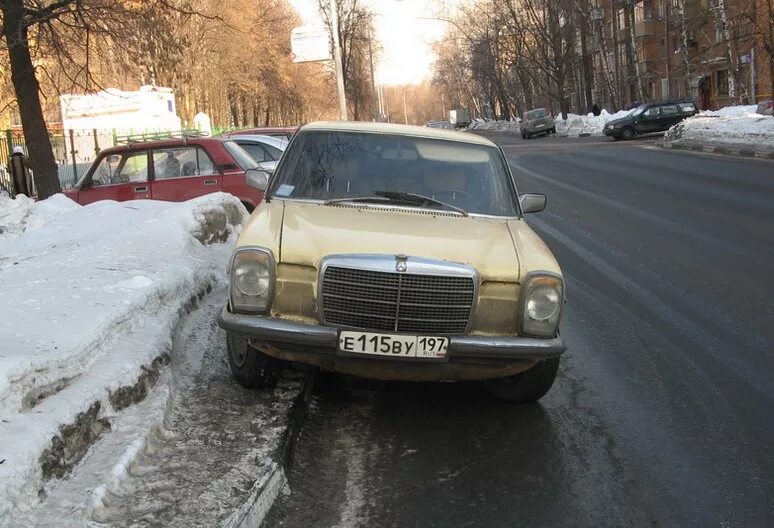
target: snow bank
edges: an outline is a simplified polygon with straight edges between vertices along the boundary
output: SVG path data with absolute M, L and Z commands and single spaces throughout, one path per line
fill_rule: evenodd
M 568 114 L 566 120 L 562 119 L 560 115 L 556 120 L 556 125 L 557 135 L 562 137 L 597 136 L 602 136 L 605 124 L 610 121 L 628 115 L 629 111 L 620 111 L 614 114 L 610 114 L 607 110 L 602 110 L 599 116 L 595 116 L 591 113 L 586 115 Z
M 598 117 L 590 113 L 586 115 L 568 114 L 566 121 L 559 116 L 555 117 L 557 135 L 562 137 L 597 136 L 602 136 L 604 127 L 608 121 L 626 116 L 630 111 L 622 111 L 612 114 L 603 109 Z M 488 121 L 475 118 L 467 130 L 484 130 L 515 135 L 520 135 L 520 120 L 506 121 Z
M 502 120 L 495 121 L 493 120 L 473 119 L 471 123 L 467 128 L 467 130 L 484 130 L 505 133 L 519 133 L 519 127 L 520 119 L 508 121 Z
M 36 202 L 24 195 L 18 195 L 15 199 L 11 199 L 7 194 L 0 193 L 0 239 L 17 236 L 26 230 L 37 229 L 60 215 L 79 207 L 76 203 L 63 195 L 59 194 L 51 197 L 47 200 Z
M 724 107 L 716 111 L 708 110 L 701 111 L 699 115 L 703 116 L 726 117 L 758 117 L 757 110 L 757 105 L 741 105 L 735 106 Z
M 25 198 L 0 198 L 3 233 L 0 237 L 0 444 L 0 523 L 11 522 L 10 513 L 28 509 L 44 491 L 47 478 L 65 476 L 78 457 L 79 444 L 92 440 L 100 427 L 111 427 L 105 419 L 128 404 L 126 393 L 169 348 L 172 332 L 185 308 L 215 280 L 223 280 L 233 243 L 205 245 L 211 241 L 234 240 L 246 212 L 238 200 L 229 194 L 217 193 L 179 204 L 147 200 L 124 202 L 103 201 L 82 207 L 60 195 L 35 204 Z
M 757 114 L 755 105 L 735 106 L 723 108 L 717 111 L 705 111 L 674 126 L 665 134 L 664 141 L 673 142 L 677 141 L 718 145 L 746 146 L 754 149 L 758 147 L 767 149 L 774 148 L 774 117 Z

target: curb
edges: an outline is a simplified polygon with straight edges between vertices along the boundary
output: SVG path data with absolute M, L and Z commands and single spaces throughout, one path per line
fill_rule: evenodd
M 655 145 L 661 148 L 692 151 L 717 154 L 736 157 L 751 158 L 769 160 L 774 160 L 774 151 L 763 151 L 744 148 L 739 148 L 728 146 L 716 146 L 697 143 L 681 143 L 677 141 L 656 141 Z
M 242 506 L 229 517 L 225 522 L 221 524 L 221 528 L 253 528 L 260 527 L 287 481 L 287 475 L 292 467 L 292 459 L 296 441 L 305 421 L 316 379 L 317 369 L 308 369 L 305 375 L 303 389 L 296 398 L 289 414 L 289 422 L 284 434 L 282 444 L 272 458 L 281 462 L 272 462 L 270 471 L 254 484 L 249 496 Z

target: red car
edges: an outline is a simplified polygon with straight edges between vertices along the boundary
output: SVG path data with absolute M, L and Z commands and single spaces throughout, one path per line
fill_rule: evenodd
M 299 128 L 297 127 L 261 127 L 259 128 L 253 128 L 223 132 L 220 136 L 226 138 L 241 135 L 261 135 L 284 138 L 290 140 Z
M 246 184 L 246 171 L 256 168 L 256 162 L 235 142 L 220 138 L 194 137 L 135 142 L 103 150 L 87 172 L 72 189 L 64 192 L 70 198 L 83 205 L 105 199 L 120 201 L 139 199 L 151 199 L 173 201 L 183 201 L 210 193 L 221 191 L 234 194 L 250 212 L 259 204 L 264 193 Z

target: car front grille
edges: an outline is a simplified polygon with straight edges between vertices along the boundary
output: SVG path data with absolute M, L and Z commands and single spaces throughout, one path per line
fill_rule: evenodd
M 475 296 L 475 283 L 473 277 L 416 274 L 353 269 L 328 265 L 324 270 L 322 279 L 321 300 L 323 323 L 366 330 L 410 333 L 459 334 L 466 332 Z

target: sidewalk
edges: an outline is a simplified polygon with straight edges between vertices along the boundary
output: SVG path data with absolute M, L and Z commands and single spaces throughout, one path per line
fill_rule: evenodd
M 737 143 L 730 143 L 721 141 L 690 139 L 686 139 L 668 140 L 664 139 L 656 142 L 655 144 L 660 147 L 669 149 L 694 151 L 742 157 L 774 160 L 774 147 L 769 147 L 757 145 L 741 145 Z

